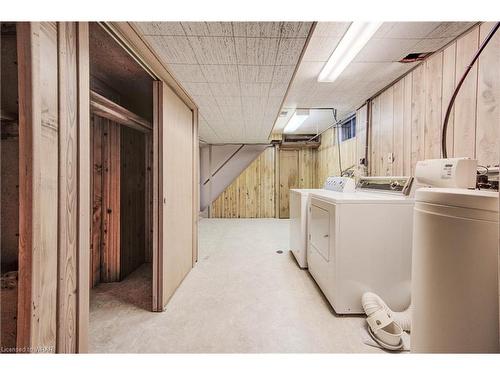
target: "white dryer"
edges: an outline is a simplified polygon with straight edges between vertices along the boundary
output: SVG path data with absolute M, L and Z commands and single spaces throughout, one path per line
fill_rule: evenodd
M 290 218 L 290 248 L 300 268 L 307 268 L 307 224 L 309 197 L 311 193 L 319 193 L 324 191 L 355 192 L 355 184 L 353 179 L 345 177 L 328 177 L 324 185 L 324 189 L 291 189 L 289 196 Z
M 393 310 L 405 310 L 410 302 L 412 229 L 414 200 L 407 195 L 413 179 L 400 177 L 385 178 L 361 178 L 355 193 L 319 192 L 310 194 L 309 228 L 307 258 L 309 271 L 334 309 L 339 314 L 356 314 L 363 313 L 361 297 L 364 292 L 371 291 L 381 296 Z

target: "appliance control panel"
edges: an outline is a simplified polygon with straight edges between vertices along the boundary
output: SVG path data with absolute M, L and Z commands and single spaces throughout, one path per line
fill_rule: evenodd
M 326 179 L 324 186 L 324 189 L 332 191 L 341 192 L 355 192 L 355 183 L 354 179 L 347 177 L 341 177 L 331 176 Z
M 376 177 L 361 177 L 358 182 L 357 189 L 366 191 L 387 192 L 401 194 L 405 195 L 409 195 L 410 193 L 413 181 L 413 177 L 399 176 L 378 176 Z

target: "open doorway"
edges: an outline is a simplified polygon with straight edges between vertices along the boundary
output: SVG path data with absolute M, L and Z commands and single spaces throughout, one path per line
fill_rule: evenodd
M 0 298 L 1 326 L 0 346 L 3 352 L 10 352 L 16 349 L 16 336 L 18 289 L 18 277 L 19 255 L 18 241 L 19 233 L 19 160 L 18 91 L 17 44 L 16 23 L 1 23 L 1 89 L 1 154 L 0 158 L 1 162 L 1 227 L 0 231 L 1 237 L 1 294 Z
M 90 271 L 90 296 L 91 326 L 93 305 L 102 305 L 111 300 L 119 300 L 146 310 L 152 311 L 152 181 L 153 79 L 115 39 L 99 23 L 90 23 L 90 44 L 91 154 L 92 175 L 91 188 L 92 213 Z

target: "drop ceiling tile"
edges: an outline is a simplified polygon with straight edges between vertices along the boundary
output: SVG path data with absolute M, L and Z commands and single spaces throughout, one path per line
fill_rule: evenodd
M 328 37 L 314 36 L 310 40 L 306 51 L 303 58 L 303 61 L 307 61 L 326 62 L 329 58 L 333 52 L 340 41 L 342 36 L 332 36 Z
M 233 38 L 227 37 L 210 37 L 190 36 L 188 39 L 196 56 L 197 60 L 199 64 L 234 64 L 236 61 Z
M 302 84 L 306 81 L 310 82 L 316 80 L 323 67 L 325 63 L 323 62 L 303 62 L 299 65 L 294 81 L 294 83 Z
M 392 39 L 420 39 L 425 37 L 439 26 L 441 22 L 386 22 L 380 27 L 375 36 L 375 38 L 380 38 L 380 37 Z
M 200 117 L 199 128 L 199 137 L 206 142 L 211 143 L 217 143 L 220 141 L 219 138 L 216 133 L 209 125 L 206 121 Z
M 435 52 L 449 43 L 454 39 L 453 37 L 449 37 L 447 38 L 424 39 L 423 39 L 413 47 L 414 52 Z
M 296 65 L 300 56 L 306 40 L 306 38 L 281 38 L 279 44 L 278 52 L 277 54 L 276 65 Z
M 198 64 L 169 64 L 170 70 L 177 80 L 184 82 L 206 82 L 205 76 L 203 74 L 202 70 Z
M 208 110 L 217 109 L 218 107 L 217 103 L 214 97 L 212 96 L 192 96 L 192 98 L 198 106 L 198 107 L 203 108 Z
M 251 96 L 266 97 L 268 96 L 269 91 L 270 87 L 270 83 L 241 83 L 241 95 L 245 97 Z
M 202 71 L 205 77 L 207 82 L 216 83 L 234 83 L 239 82 L 237 65 L 200 65 Z
M 274 81 L 271 85 L 269 92 L 269 96 L 272 97 L 277 97 L 275 96 L 282 98 L 285 94 L 288 87 L 288 84 L 286 83 L 274 83 Z
M 206 120 L 210 125 L 210 126 L 214 126 L 214 124 L 221 123 L 225 122 L 222 114 L 219 110 L 218 107 L 216 110 L 210 109 L 200 108 L 200 112 Z
M 409 53 L 414 51 L 413 47 L 421 40 L 417 39 L 387 39 L 373 39 L 361 50 L 353 61 L 356 62 L 391 62 L 400 60 Z
M 133 24 L 135 24 L 139 30 L 143 35 L 153 35 L 176 36 L 184 36 L 185 34 L 180 22 L 137 22 Z
M 224 36 L 228 37 L 232 36 L 232 26 L 231 22 L 182 22 L 182 26 L 187 36 Z
M 281 28 L 281 37 L 307 37 L 312 26 L 312 22 L 283 22 Z
M 241 38 L 237 37 L 235 40 L 236 52 L 238 64 L 247 65 L 274 65 L 276 61 L 276 57 L 278 49 L 278 38 Z
M 186 90 L 189 94 L 191 96 L 212 96 L 209 85 L 208 83 L 183 82 L 182 85 Z
M 426 38 L 446 38 L 450 37 L 454 38 L 457 37 L 463 33 L 476 24 L 476 22 L 442 22 L 439 26 L 426 36 Z
M 283 66 L 276 66 L 274 69 L 273 77 L 272 82 L 275 83 L 289 83 L 292 77 L 295 70 L 295 66 L 285 66 L 281 65 Z
M 249 112 L 262 111 L 264 110 L 268 101 L 268 97 L 242 97 L 242 102 L 243 108 L 246 108 Z
M 341 37 L 344 35 L 351 23 L 352 22 L 318 22 L 316 25 L 313 36 L 324 37 Z
M 239 77 L 241 83 L 271 83 L 273 76 L 274 66 L 270 65 L 238 65 Z
M 147 38 L 158 55 L 164 62 L 178 64 L 196 64 L 197 62 L 195 55 L 188 41 L 185 37 L 177 36 L 148 36 Z
M 241 106 L 241 97 L 237 96 L 216 96 L 215 99 L 220 107 L 234 107 Z
M 209 83 L 213 95 L 216 96 L 241 96 L 240 88 L 239 84 L 235 83 Z
M 233 26 L 234 36 L 241 37 L 279 37 L 281 30 L 281 22 L 233 22 Z

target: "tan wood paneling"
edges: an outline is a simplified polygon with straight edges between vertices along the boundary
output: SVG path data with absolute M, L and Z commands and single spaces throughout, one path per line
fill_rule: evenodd
M 38 244 L 38 227 L 33 227 L 33 219 L 35 203 L 38 199 L 38 187 L 33 182 L 39 172 L 39 161 L 35 153 L 35 146 L 38 145 L 40 112 L 38 73 L 33 66 L 38 58 L 38 39 L 33 37 L 39 32 L 39 24 L 19 23 L 17 27 L 17 45 L 19 77 L 18 83 L 19 91 L 19 215 L 19 254 L 17 328 L 17 348 L 28 348 L 31 344 L 31 322 L 32 268 L 33 258 L 32 247 Z
M 268 218 L 275 217 L 275 147 L 269 147 L 262 152 L 224 191 L 211 205 L 211 212 L 210 214 L 212 218 Z
M 96 116 L 92 116 L 92 171 L 92 229 L 91 252 L 91 288 L 100 283 L 101 263 L 101 244 L 103 240 L 102 235 L 102 218 L 104 210 L 103 205 L 103 134 L 101 121 L 105 121 L 100 117 Z
M 77 200 L 78 164 L 77 157 L 78 143 L 77 119 L 78 104 L 75 99 L 78 95 L 77 77 L 77 27 L 76 23 L 62 23 L 58 24 L 59 101 L 59 120 L 60 124 L 59 137 L 59 241 L 58 277 L 57 334 L 57 352 L 76 353 L 77 345 L 76 339 L 77 307 L 77 243 L 78 239 L 76 230 L 78 219 Z
M 275 176 L 274 172 L 275 162 L 275 147 L 271 147 L 266 149 L 259 158 L 260 170 L 260 181 L 259 185 L 260 189 L 260 198 L 259 213 L 258 217 L 267 218 L 271 218 L 275 216 L 275 182 L 274 180 Z
M 456 72 L 455 68 L 456 54 L 456 43 L 453 43 L 443 50 L 443 60 L 442 89 L 441 118 L 441 129 L 449 102 L 454 91 L 455 87 Z M 454 155 L 454 111 L 452 110 L 448 121 L 447 130 L 447 151 L 449 155 Z
M 379 129 L 380 127 L 379 138 L 379 166 L 378 171 L 380 175 L 392 175 L 392 163 L 393 139 L 394 104 L 393 88 L 391 87 L 383 92 L 380 97 L 381 102 L 380 107 L 380 122 Z
M 403 175 L 404 163 L 404 80 L 401 80 L 395 84 L 393 88 L 393 143 L 392 141 L 393 147 L 388 151 L 393 153 L 392 175 Z
M 122 125 L 120 137 L 120 250 L 119 254 L 120 260 L 120 279 L 121 281 L 145 262 L 146 245 L 145 228 L 146 203 L 145 198 L 146 194 L 145 147 L 146 140 L 145 135 L 137 130 Z
M 279 183 L 280 188 L 279 193 L 280 208 L 279 217 L 282 218 L 289 218 L 289 191 L 290 189 L 299 187 L 299 150 L 280 150 L 279 156 L 280 160 Z
M 120 192 L 120 135 L 121 126 L 106 119 L 102 119 L 103 131 L 103 210 L 104 208 L 101 253 L 101 282 L 112 282 L 120 280 Z
M 77 352 L 82 353 L 88 352 L 89 306 L 90 299 L 89 288 L 90 275 L 87 267 L 90 262 L 91 202 L 91 170 L 90 155 L 91 151 L 90 134 L 90 118 L 89 95 L 90 89 L 89 76 L 89 26 L 87 22 L 77 22 L 78 35 L 77 56 L 78 68 L 77 72 L 78 92 L 78 212 L 78 288 L 77 339 Z
M 23 212 L 20 216 L 20 234 L 18 324 L 18 347 L 34 349 L 44 347 L 51 351 L 56 350 L 57 294 L 57 235 L 58 215 L 58 205 L 53 203 L 58 201 L 58 135 L 59 127 L 58 114 L 57 25 L 53 23 L 24 23 L 18 25 L 20 133 L 20 205 Z
M 477 110 L 476 137 L 476 157 L 483 165 L 498 165 L 499 135 L 500 111 L 500 32 L 497 31 L 493 38 L 483 52 L 480 58 L 478 68 Z M 495 23 L 485 23 L 480 26 L 480 41 L 482 42 Z
M 402 79 L 404 83 L 403 123 L 403 168 L 403 174 L 407 176 L 411 175 L 411 152 L 412 126 L 412 82 L 413 80 L 412 73 L 410 73 Z M 400 158 L 401 155 L 395 154 L 395 158 Z
M 455 119 L 454 120 L 454 156 L 462 156 L 475 157 L 475 136 L 477 89 L 477 64 L 474 64 L 463 84 L 456 98 L 454 106 Z M 455 85 L 457 84 L 470 60 L 477 49 L 479 44 L 479 28 L 477 27 L 457 40 L 456 61 L 456 76 Z
M 380 96 L 373 99 L 371 109 L 371 122 L 370 126 L 371 134 L 371 141 L 369 167 L 371 175 L 380 175 L 379 162 L 381 157 L 380 148 L 380 125 L 381 101 Z
M 367 138 L 367 111 L 368 105 L 366 104 L 356 111 L 356 142 L 355 161 L 354 159 L 355 164 L 358 168 L 359 173 L 364 174 L 366 173 L 365 168 L 359 164 L 362 159 L 366 159 L 367 146 L 366 142 Z
M 189 271 L 192 267 L 193 235 L 193 184 L 195 180 L 193 168 L 193 119 L 192 110 L 164 83 L 162 89 L 162 161 L 162 185 L 163 193 L 162 226 L 163 236 L 162 251 L 163 255 L 162 264 L 163 279 L 162 292 L 163 304 L 166 304 Z
M 88 72 L 88 29 L 86 23 L 19 23 L 17 27 L 18 43 L 20 130 L 20 253 L 17 345 L 20 350 L 70 352 L 87 351 L 90 218 L 90 206 Z
M 439 158 L 441 154 L 441 141 L 442 117 L 441 112 L 442 108 L 443 52 L 438 52 L 425 61 L 425 93 L 426 91 L 424 138 L 424 159 L 432 159 Z
M 479 37 L 482 41 L 493 24 L 486 23 L 474 28 L 442 50 L 435 53 L 385 91 L 373 99 L 374 103 L 381 101 L 388 91 L 399 92 L 399 86 L 403 85 L 403 149 L 399 148 L 395 135 L 393 150 L 396 164 L 402 152 L 403 155 L 403 174 L 413 174 L 416 162 L 425 158 L 441 158 L 441 139 L 442 125 L 446 109 L 456 84 L 461 77 L 466 66 L 479 46 Z M 499 108 L 497 95 L 499 91 L 500 79 L 498 68 L 500 35 L 496 35 L 484 51 L 468 76 L 457 98 L 448 124 L 447 141 L 448 157 L 468 156 L 477 158 L 481 165 L 498 165 L 498 138 Z M 382 157 L 381 152 L 387 150 L 381 149 L 377 146 L 384 143 L 379 134 L 378 110 L 375 105 L 372 109 L 373 119 L 371 125 L 370 147 L 374 158 Z M 399 122 L 396 115 L 399 111 L 399 94 L 394 96 L 393 116 L 394 134 L 396 134 Z M 386 117 L 385 109 L 381 108 L 380 118 Z M 372 168 L 370 173 L 377 174 L 376 169 Z
M 316 150 L 315 149 L 305 148 L 301 148 L 298 153 L 299 161 L 299 168 L 298 173 L 299 181 L 299 188 L 314 188 L 315 178 Z
M 416 162 L 424 159 L 424 138 L 425 116 L 426 95 L 425 78 L 425 65 L 420 65 L 413 71 L 412 78 L 412 111 L 411 134 L 411 174 L 414 173 Z

